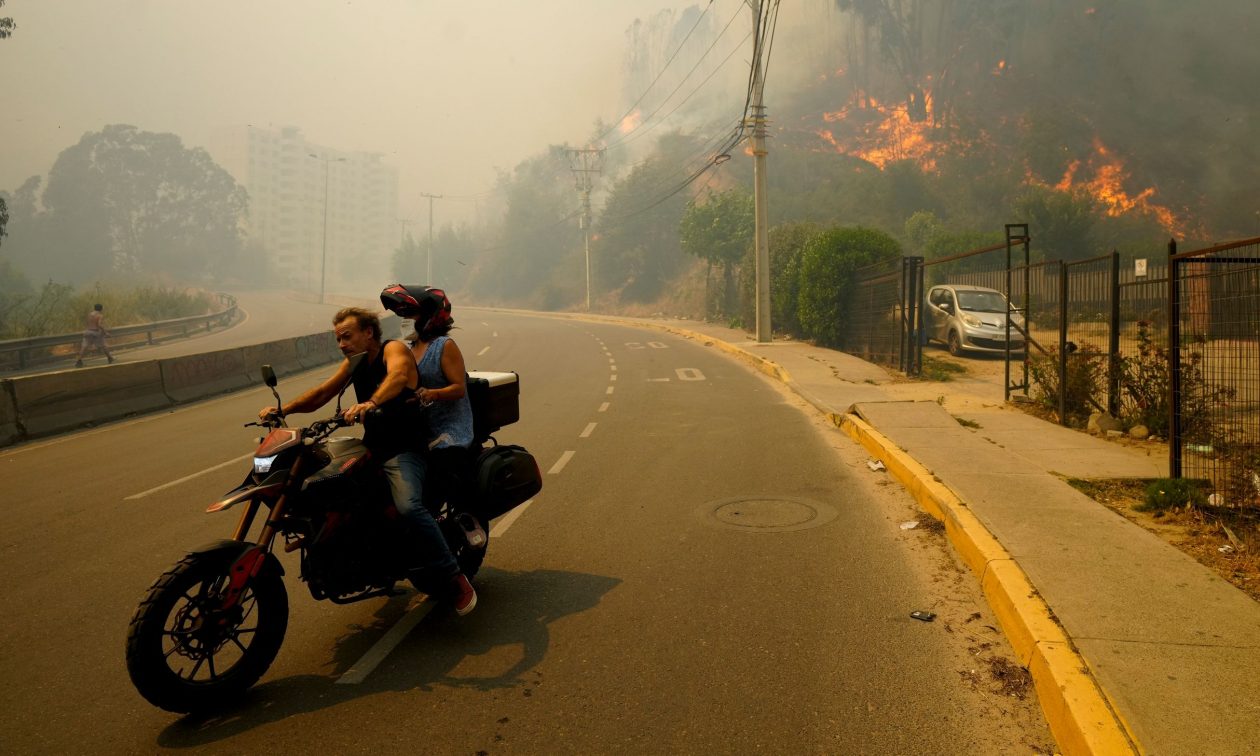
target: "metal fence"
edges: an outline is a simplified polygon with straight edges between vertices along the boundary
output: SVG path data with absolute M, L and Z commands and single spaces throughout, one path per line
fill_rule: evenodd
M 1215 504 L 1238 507 L 1260 505 L 1260 237 L 1191 252 L 1177 253 L 1173 244 L 1169 256 L 1168 325 L 1169 392 L 1171 397 L 1169 466 L 1171 476 L 1202 479 L 1211 487 Z
M 921 346 L 918 323 L 922 298 L 922 257 L 906 257 L 874 264 L 857 271 L 854 297 L 849 304 L 849 316 L 842 343 L 842 349 L 866 360 L 898 369 L 909 375 L 918 375 L 921 368 Z

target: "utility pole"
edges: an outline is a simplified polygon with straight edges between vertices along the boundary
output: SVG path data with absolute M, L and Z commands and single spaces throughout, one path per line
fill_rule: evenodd
M 751 124 L 753 128 L 752 145 L 754 160 L 754 187 L 756 254 L 756 339 L 760 344 L 772 341 L 770 311 L 770 274 L 768 240 L 768 222 L 766 168 L 766 117 L 763 103 L 764 75 L 762 64 L 763 56 L 762 20 L 763 0 L 745 0 L 753 12 L 753 70 L 752 113 Z
M 327 256 L 329 181 L 329 166 L 330 158 L 326 151 L 322 156 L 324 172 L 323 231 L 322 238 L 320 289 L 319 296 L 319 304 L 325 304 L 326 265 Z M 335 158 L 335 162 L 346 162 L 346 157 Z M 316 153 L 307 153 L 310 157 L 321 158 Z
M 442 198 L 442 195 L 438 195 L 422 193 L 420 196 L 429 198 L 429 230 L 428 247 L 426 255 L 426 286 L 434 286 L 433 273 L 433 258 L 434 254 L 433 243 L 433 203 L 434 199 Z
M 590 311 L 590 232 L 591 218 L 590 193 L 593 187 L 592 175 L 601 174 L 604 154 L 604 149 L 587 148 L 578 150 L 568 150 L 571 168 L 574 174 L 576 187 L 582 197 L 580 225 L 584 232 L 586 295 L 585 309 Z

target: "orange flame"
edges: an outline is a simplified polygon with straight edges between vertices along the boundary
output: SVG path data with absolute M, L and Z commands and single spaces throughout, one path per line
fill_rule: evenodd
M 933 101 L 930 93 L 925 93 L 925 107 L 928 118 L 919 123 L 911 119 L 906 106 L 886 106 L 859 90 L 841 110 L 821 114 L 825 123 L 847 122 L 855 110 L 872 111 L 882 117 L 878 120 L 852 129 L 854 133 L 837 138 L 835 130 L 819 130 L 814 132 L 838 152 L 845 152 L 861 158 L 883 170 L 889 163 L 900 160 L 916 160 L 925 171 L 935 170 L 935 156 L 936 146 L 928 137 L 933 128 L 932 123 Z
M 1078 180 L 1077 175 L 1082 166 L 1082 160 L 1073 160 L 1066 169 L 1064 175 L 1053 188 L 1059 191 L 1070 191 L 1077 187 L 1086 192 L 1102 205 L 1109 216 L 1116 217 L 1135 211 L 1154 216 L 1165 230 L 1175 235 L 1184 236 L 1184 224 L 1180 223 L 1170 209 L 1151 201 L 1158 191 L 1153 187 L 1146 188 L 1135 195 L 1130 195 L 1123 186 L 1129 175 L 1121 160 L 1095 137 L 1094 152 L 1088 162 L 1088 169 L 1093 171 L 1093 177 L 1086 180 Z M 1031 178 L 1029 183 L 1043 183 Z
M 639 127 L 642 120 L 641 110 L 637 109 L 623 118 L 618 127 L 622 134 L 628 133 Z

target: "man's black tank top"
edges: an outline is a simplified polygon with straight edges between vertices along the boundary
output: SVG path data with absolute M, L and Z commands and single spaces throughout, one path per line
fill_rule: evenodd
M 416 451 L 422 449 L 425 430 L 422 424 L 418 402 L 413 389 L 405 386 L 398 396 L 380 405 L 381 416 L 369 419 L 365 423 L 364 444 L 379 458 L 389 458 L 402 451 Z M 385 345 L 393 340 L 386 340 L 373 361 L 360 363 L 351 379 L 359 403 L 368 401 L 387 376 L 387 367 L 384 358 Z

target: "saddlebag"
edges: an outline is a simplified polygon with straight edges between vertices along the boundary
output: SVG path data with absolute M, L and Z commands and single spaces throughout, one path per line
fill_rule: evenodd
M 537 494 L 542 488 L 541 472 L 534 457 L 525 448 L 515 445 L 498 445 L 485 450 L 478 458 L 475 471 L 475 485 L 478 514 L 483 523 L 507 512 Z

